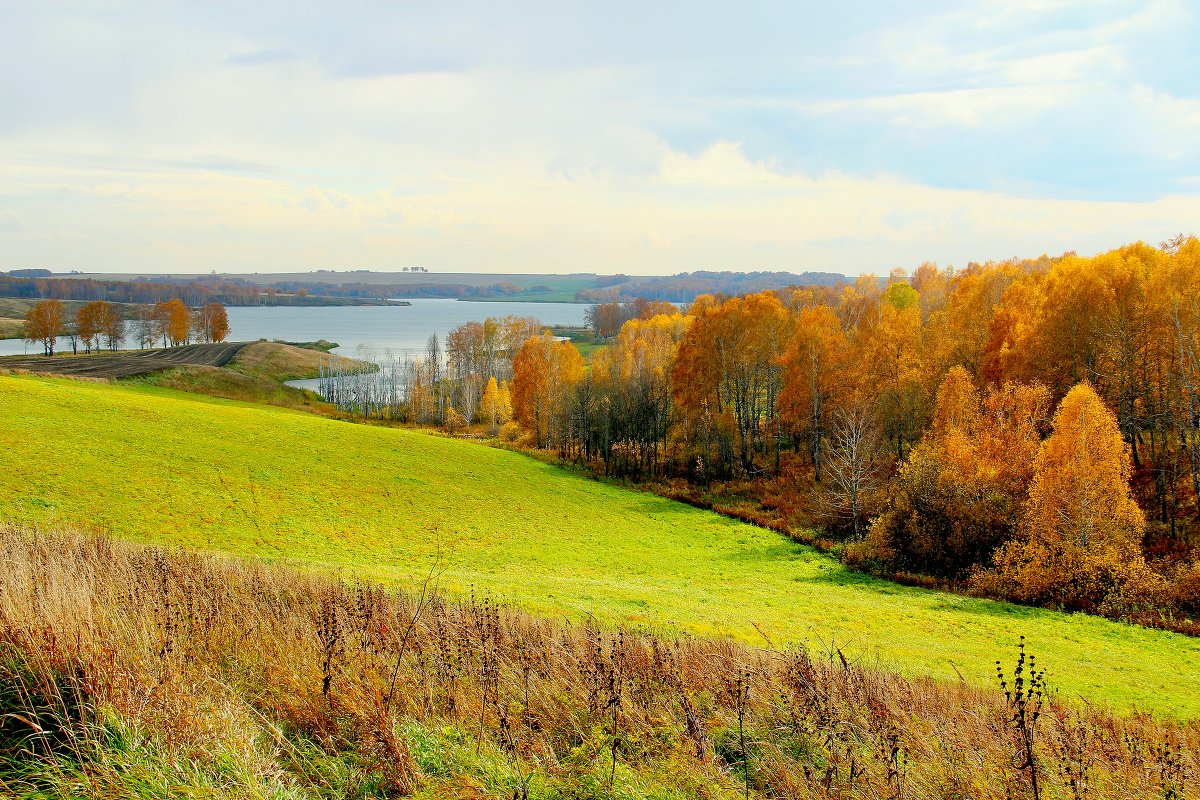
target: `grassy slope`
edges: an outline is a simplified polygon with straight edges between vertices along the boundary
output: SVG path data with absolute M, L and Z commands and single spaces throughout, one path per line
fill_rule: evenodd
M 776 641 L 830 642 L 915 673 L 954 678 L 956 668 L 973 682 L 989 682 L 996 657 L 1008 657 L 1018 633 L 1026 635 L 1059 689 L 1093 699 L 1193 717 L 1200 716 L 1200 640 L 1078 616 L 1071 616 L 891 585 L 848 572 L 835 562 L 766 531 L 683 505 L 573 476 L 518 454 L 401 430 L 345 424 L 299 413 L 207 400 L 154 388 L 122 388 L 56 379 L 0 376 L 0 517 L 98 524 L 121 536 L 293 560 L 396 583 L 410 582 L 430 568 L 439 537 L 449 565 L 442 585 L 452 591 L 485 590 L 541 613 L 595 614 L 602 619 L 759 641 L 754 622 Z
M 126 383 L 179 390 L 233 400 L 309 411 L 334 412 L 333 406 L 325 406 L 314 400 L 311 393 L 283 385 L 282 381 L 318 377 L 320 363 L 330 357 L 319 350 L 302 348 L 279 342 L 259 341 L 246 345 L 225 368 L 191 365 L 129 379 Z M 353 359 L 344 359 L 367 369 L 370 365 Z
M 250 344 L 241 350 L 229 365 L 230 369 L 245 375 L 275 381 L 318 377 L 320 363 L 330 360 L 330 355 L 318 350 L 304 348 L 280 342 L 257 341 Z

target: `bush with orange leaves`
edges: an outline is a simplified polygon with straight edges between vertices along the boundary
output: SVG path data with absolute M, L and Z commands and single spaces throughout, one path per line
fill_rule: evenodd
M 1159 605 L 1165 593 L 1165 582 L 1147 566 L 1139 550 L 1146 519 L 1130 493 L 1130 457 L 1115 416 L 1089 384 L 1076 385 L 1062 401 L 1054 418 L 1053 433 L 1042 444 L 1037 456 L 1029 497 L 1022 512 L 1018 537 L 997 552 L 994 573 L 977 575 L 977 584 L 1003 586 L 1005 594 L 1017 600 L 1074 609 L 1119 611 Z
M 962 578 L 976 565 L 990 562 L 993 552 L 1014 537 L 1016 519 L 1027 495 L 1041 432 L 1048 414 L 1049 398 L 1046 387 L 1010 383 L 989 389 L 983 398 L 962 366 L 951 369 L 939 393 L 932 430 L 901 467 L 892 487 L 887 511 L 875 520 L 864 542 L 849 546 L 846 554 L 849 562 L 888 574 L 917 573 L 951 580 Z

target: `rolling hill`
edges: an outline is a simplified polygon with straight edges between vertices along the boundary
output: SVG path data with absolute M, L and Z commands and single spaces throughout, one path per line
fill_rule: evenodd
M 126 539 L 245 554 L 407 586 L 435 569 L 444 571 L 440 585 L 452 593 L 484 592 L 533 612 L 709 636 L 729 636 L 744 641 L 835 645 L 849 656 L 878 661 L 907 673 L 989 684 L 997 658 L 1007 658 L 1022 633 L 1049 671 L 1053 688 L 1126 710 L 1131 706 L 1176 716 L 1200 717 L 1200 640 L 1078 615 L 1068 615 L 898 586 L 850 572 L 834 561 L 771 532 L 654 496 L 584 479 L 518 454 L 405 430 L 349 424 L 279 409 L 201 398 L 163 389 L 12 375 L 0 377 L 0 516 L 24 523 L 51 522 L 100 528 Z

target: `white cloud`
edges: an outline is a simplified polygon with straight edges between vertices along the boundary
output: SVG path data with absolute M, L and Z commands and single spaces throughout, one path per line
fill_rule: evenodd
M 1100 250 L 1132 239 L 1162 240 L 1200 216 L 1200 197 L 1179 195 L 1142 203 L 1026 198 L 985 191 L 937 189 L 893 177 L 865 179 L 836 174 L 816 176 L 785 172 L 745 157 L 736 143 L 724 142 L 694 156 L 670 149 L 662 155 L 660 175 L 631 181 L 577 180 L 551 176 L 533 166 L 479 164 L 436 185 L 435 190 L 411 195 L 382 189 L 357 194 L 313 185 L 298 187 L 279 179 L 187 172 L 98 175 L 88 188 L 73 187 L 70 172 L 51 180 L 44 170 L 0 169 L 0 183 L 17 193 L 25 209 L 55 208 L 57 227 L 11 234 L 5 248 L 16 264 L 53 262 L 66 269 L 125 271 L 133 264 L 150 271 L 268 271 L 356 264 L 385 269 L 408 263 L 427 263 L 439 270 L 665 272 L 702 268 L 832 269 L 851 273 L 914 266 L 927 258 L 952 263 L 1046 252 Z M 66 204 L 54 194 L 70 187 L 76 200 Z M 98 238 L 111 246 L 95 248 Z
M 383 3 L 342 14 L 306 7 L 248 8 L 235 14 L 208 4 L 88 14 L 30 6 L 11 16 L 0 38 L 0 229 L 5 229 L 0 267 L 28 265 L 129 271 L 288 270 L 318 266 L 427 264 L 434 269 L 666 272 L 705 267 L 864 270 L 1071 249 L 1102 249 L 1136 237 L 1154 240 L 1195 225 L 1200 107 L 1169 67 L 1189 64 L 1177 42 L 1196 30 L 1195 15 L 1179 2 L 1008 2 L 985 0 L 901 18 L 893 4 L 854 3 L 800 13 L 793 5 L 670 7 L 605 13 L 567 5 L 535 14 L 481 5 L 472 15 Z
M 1072 91 L 1067 85 L 1030 86 L 953 89 L 933 92 L 920 92 L 854 99 L 829 101 L 806 105 L 804 109 L 813 113 L 825 115 L 851 114 L 858 119 L 869 116 L 888 124 L 927 130 L 949 125 L 958 128 L 980 128 L 1034 115 L 1040 116 L 1061 107 Z

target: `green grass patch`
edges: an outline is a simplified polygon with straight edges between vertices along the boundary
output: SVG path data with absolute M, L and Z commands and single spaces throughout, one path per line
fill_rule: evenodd
M 516 453 L 404 430 L 343 423 L 295 412 L 185 395 L 159 387 L 106 385 L 35 377 L 0 377 L 0 515 L 23 521 L 97 525 L 122 537 L 164 544 L 245 553 L 410 587 L 430 570 L 439 547 L 445 560 L 444 589 L 459 593 L 485 590 L 530 611 L 579 619 L 590 614 L 607 622 L 763 643 L 756 625 L 777 643 L 835 644 L 847 653 L 921 675 L 987 684 L 994 680 L 994 660 L 1010 661 L 1018 635 L 1024 634 L 1058 690 L 1125 709 L 1131 706 L 1189 718 L 1200 715 L 1200 640 L 1081 615 L 1069 615 L 905 587 L 850 572 L 833 560 L 771 532 L 654 496 L 589 480 Z

